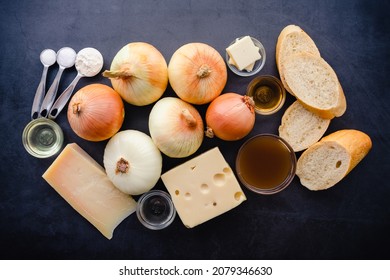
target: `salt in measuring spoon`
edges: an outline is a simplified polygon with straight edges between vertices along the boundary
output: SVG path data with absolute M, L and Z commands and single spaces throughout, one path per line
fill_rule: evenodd
M 59 84 L 60 79 L 64 70 L 71 67 L 75 64 L 76 53 L 71 47 L 65 47 L 60 49 L 57 53 L 57 62 L 59 65 L 59 69 L 56 76 L 43 101 L 40 112 L 41 117 L 47 117 L 49 110 L 53 104 L 56 96 Z
M 34 99 L 31 113 L 31 117 L 32 119 L 36 119 L 39 115 L 41 106 L 45 93 L 45 88 L 48 69 L 51 66 L 56 62 L 56 53 L 54 50 L 50 49 L 45 49 L 41 52 L 40 56 L 40 60 L 43 66 L 44 66 L 40 82 L 37 88 Z
M 77 83 L 82 77 L 92 77 L 98 74 L 101 70 L 103 66 L 103 57 L 99 51 L 93 48 L 84 48 L 78 52 L 75 61 L 75 66 L 78 72 L 76 76 L 72 82 L 64 91 L 55 102 L 50 110 L 49 117 L 51 119 L 55 119 L 64 107 L 70 98 Z

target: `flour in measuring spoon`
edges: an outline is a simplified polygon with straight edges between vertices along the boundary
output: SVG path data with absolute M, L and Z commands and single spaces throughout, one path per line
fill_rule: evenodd
M 87 77 L 91 77 L 94 76 L 99 73 L 103 66 L 103 58 L 100 52 L 97 50 L 93 48 L 85 48 L 81 50 L 78 53 L 76 57 L 75 66 L 78 72 L 82 75 Z

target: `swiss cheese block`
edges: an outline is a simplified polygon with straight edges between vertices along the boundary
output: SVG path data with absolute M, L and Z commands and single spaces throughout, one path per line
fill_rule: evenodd
M 244 69 L 251 69 L 251 65 L 261 58 L 261 56 L 259 52 L 259 48 L 255 46 L 250 36 L 245 36 L 229 46 L 226 50 L 228 54 L 231 59 L 230 61 L 234 65 L 241 71 Z
M 136 210 L 136 203 L 132 197 L 119 191 L 111 182 L 106 175 L 104 168 L 100 165 L 80 147 L 76 143 L 68 144 L 43 175 L 43 177 L 73 208 L 99 230 L 106 238 L 111 239 L 113 235 L 114 230 L 122 221 Z
M 168 171 L 161 176 L 162 180 L 171 196 L 175 207 L 180 218 L 186 227 L 191 228 L 209 220 L 230 210 L 242 203 L 246 198 L 232 170 L 217 147 L 216 147 Z

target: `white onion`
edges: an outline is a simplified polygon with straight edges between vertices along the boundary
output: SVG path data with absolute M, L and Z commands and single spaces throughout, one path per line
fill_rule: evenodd
M 116 133 L 108 142 L 105 149 L 103 161 L 106 172 L 109 178 L 116 187 L 125 193 L 133 195 L 139 195 L 148 191 L 154 187 L 160 177 L 162 168 L 162 155 L 149 136 L 142 132 L 135 130 L 126 130 Z

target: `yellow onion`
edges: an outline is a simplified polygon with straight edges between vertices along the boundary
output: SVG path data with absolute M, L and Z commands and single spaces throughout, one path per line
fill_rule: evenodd
M 67 117 L 72 130 L 81 138 L 91 141 L 100 141 L 105 140 L 113 136 L 121 127 L 124 120 L 125 111 L 123 102 L 119 94 L 110 87 L 102 84 L 91 84 L 82 88 L 74 94 L 68 106 Z
M 218 96 L 220 95 L 227 82 L 227 72 L 225 63 L 222 57 L 215 49 L 208 45 L 203 43 L 189 43 L 179 48 L 172 56 L 168 66 L 168 71 L 169 81 L 176 94 L 184 101 L 194 104 L 205 104 L 210 102 Z
M 167 98 L 160 99 L 152 108 L 149 118 L 149 130 L 152 139 L 161 152 L 170 157 L 175 158 L 182 158 L 190 155 L 197 151 L 203 141 L 204 133 L 204 128 L 202 119 L 196 108 L 190 104 L 176 97 L 165 97 Z
M 167 64 L 162 54 L 153 45 L 143 42 L 134 42 L 126 45 L 116 54 L 112 62 L 110 69 L 103 72 L 103 76 L 110 78 L 113 87 L 121 96 L 128 103 L 139 106 L 151 104 L 160 98 L 166 89 L 168 82 Z
M 225 93 L 216 98 L 208 107 L 206 113 L 206 123 L 207 125 L 206 136 L 211 137 L 217 136 L 220 139 L 228 141 L 233 141 L 241 139 L 250 133 L 254 126 L 255 121 L 254 104 L 252 97 L 242 95 L 235 93 Z

